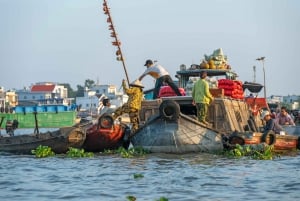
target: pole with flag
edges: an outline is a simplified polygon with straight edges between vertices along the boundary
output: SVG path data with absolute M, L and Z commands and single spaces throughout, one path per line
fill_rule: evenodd
M 106 0 L 103 0 L 103 8 L 104 14 L 108 16 L 107 21 L 109 24 L 108 28 L 111 32 L 110 36 L 115 39 L 112 41 L 112 45 L 117 47 L 116 55 L 117 57 L 116 59 L 119 61 L 121 61 L 125 72 L 128 84 L 130 83 L 127 71 L 125 64 L 124 58 L 121 49 L 121 43 L 119 39 L 118 38 L 118 34 L 116 32 L 112 19 L 110 12 L 110 8 L 108 7 L 107 2 Z

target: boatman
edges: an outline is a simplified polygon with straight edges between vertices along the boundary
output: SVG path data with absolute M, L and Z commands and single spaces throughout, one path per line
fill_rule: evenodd
M 145 64 L 143 65 L 147 67 L 147 68 L 144 72 L 138 79 L 140 81 L 147 75 L 151 75 L 152 77 L 156 79 L 155 87 L 153 93 L 153 99 L 155 99 L 158 97 L 161 86 L 163 86 L 164 83 L 168 84 L 174 91 L 178 96 L 182 96 L 177 86 L 173 81 L 168 72 L 165 68 L 158 64 L 154 64 L 152 60 L 146 60 Z
M 209 90 L 209 85 L 206 80 L 205 80 L 207 76 L 207 72 L 205 71 L 201 71 L 200 74 L 200 79 L 194 83 L 192 90 L 192 94 L 193 102 L 192 100 L 193 105 L 196 105 L 198 121 L 207 125 L 209 125 L 209 124 L 206 120 L 207 115 L 208 111 L 208 106 L 213 100 L 214 99 Z
M 127 87 L 125 79 L 122 82 L 122 86 L 124 91 L 128 96 L 128 101 L 120 107 L 115 110 L 113 116 L 114 120 L 123 114 L 127 113 L 129 116 L 131 124 L 132 124 L 131 133 L 133 133 L 138 129 L 139 125 L 139 112 L 141 108 L 141 103 L 143 99 L 143 90 L 144 86 L 142 84 L 139 80 L 136 80 L 129 85 L 129 88 Z

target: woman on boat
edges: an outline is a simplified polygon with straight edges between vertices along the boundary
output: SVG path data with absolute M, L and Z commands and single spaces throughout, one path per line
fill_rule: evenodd
M 132 124 L 131 132 L 133 133 L 134 131 L 138 129 L 139 125 L 139 112 L 141 108 L 141 104 L 143 97 L 143 92 L 142 88 L 145 88 L 139 80 L 136 80 L 129 85 L 129 89 L 127 86 L 125 80 L 122 81 L 122 86 L 124 91 L 128 96 L 128 101 L 120 107 L 115 110 L 113 116 L 114 121 L 117 117 L 118 117 L 125 113 L 129 114 L 130 121 Z
M 295 126 L 295 124 L 292 117 L 290 117 L 292 116 L 288 114 L 286 107 L 282 106 L 284 107 L 281 107 L 281 109 L 280 113 L 277 114 L 276 118 L 276 122 L 281 125 L 288 125 Z

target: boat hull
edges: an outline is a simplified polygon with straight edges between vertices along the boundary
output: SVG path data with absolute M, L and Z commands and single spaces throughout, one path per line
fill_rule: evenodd
M 205 152 L 218 152 L 223 150 L 222 135 L 214 131 L 203 125 L 194 119 L 185 115 L 181 114 L 177 120 L 171 121 L 166 120 L 160 116 L 155 117 L 146 122 L 144 126 L 143 126 L 131 137 L 131 141 L 134 147 L 141 147 L 151 152 L 166 153 L 176 153 Z
M 87 129 L 86 139 L 83 145 L 84 150 L 92 152 L 101 152 L 105 150 L 112 150 L 116 149 L 120 147 L 128 148 L 128 144 L 124 139 L 124 138 L 126 131 L 126 125 L 118 124 L 116 124 L 110 128 L 102 128 L 97 126 L 99 125 L 95 124 L 93 125 Z
M 18 122 L 18 128 L 34 128 L 37 126 L 43 128 L 54 128 L 67 127 L 75 125 L 77 122 L 77 112 L 75 111 L 63 111 L 59 112 L 55 111 L 57 112 L 31 112 L 25 113 L 27 112 L 21 113 L 0 113 L 0 119 L 3 118 L 4 120 L 3 124 L 1 125 L 0 126 L 5 129 L 5 123 L 9 120 L 17 120 Z
M 82 129 L 78 128 L 70 127 L 64 127 L 66 128 L 61 128 L 55 131 L 51 132 L 37 134 L 33 134 L 21 135 L 9 137 L 0 137 L 0 151 L 4 152 L 8 152 L 18 154 L 31 154 L 31 151 L 37 148 L 39 145 L 51 147 L 52 151 L 57 154 L 66 153 L 70 147 L 77 148 L 81 148 L 85 139 L 85 133 Z
M 290 135 L 282 135 L 274 134 L 272 135 L 268 135 L 266 138 L 265 143 L 266 143 L 270 145 L 274 145 L 274 151 L 290 151 L 297 150 L 297 148 L 300 148 L 299 142 L 299 138 L 298 136 Z M 253 133 L 244 133 L 234 134 L 233 138 L 231 139 L 236 138 L 230 142 L 232 143 L 230 144 L 251 145 L 259 144 L 263 143 L 262 138 L 263 133 L 259 133 L 255 132 Z

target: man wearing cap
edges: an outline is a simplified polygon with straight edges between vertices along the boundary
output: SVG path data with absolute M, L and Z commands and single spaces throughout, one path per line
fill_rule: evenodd
M 145 88 L 139 80 L 135 80 L 134 82 L 130 83 L 129 88 L 127 87 L 125 79 L 122 82 L 122 86 L 124 91 L 128 96 L 128 101 L 125 103 L 120 107 L 116 109 L 113 115 L 113 119 L 115 119 L 125 113 L 129 114 L 130 121 L 132 124 L 131 132 L 133 133 L 134 132 L 138 129 L 139 125 L 139 112 L 141 108 L 141 104 L 143 97 L 143 92 L 142 88 Z
M 151 75 L 152 77 L 156 79 L 155 87 L 154 90 L 153 95 L 153 99 L 155 99 L 158 97 L 160 88 L 163 84 L 164 83 L 168 84 L 174 91 L 178 96 L 182 96 L 182 95 L 179 90 L 175 83 L 173 81 L 168 72 L 165 68 L 158 64 L 154 64 L 152 60 L 147 60 L 144 66 L 148 67 L 147 68 L 146 71 L 137 79 L 140 81 L 147 75 Z

